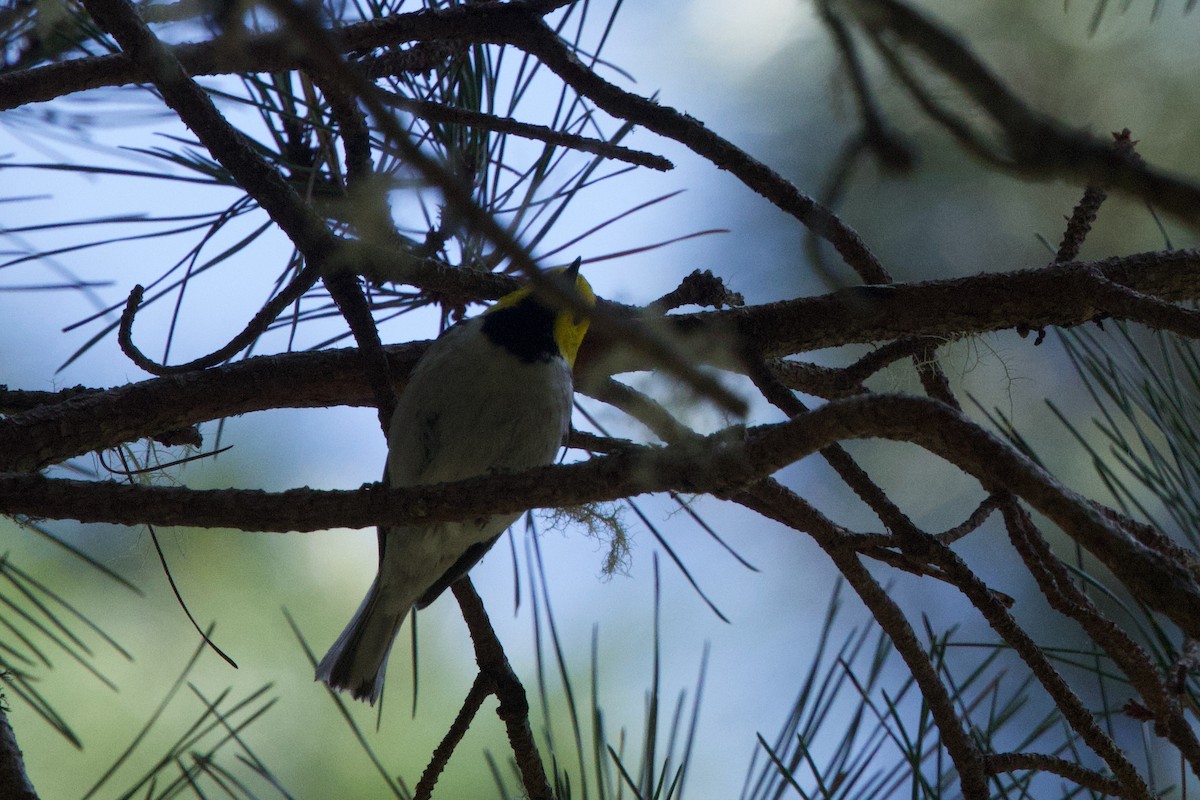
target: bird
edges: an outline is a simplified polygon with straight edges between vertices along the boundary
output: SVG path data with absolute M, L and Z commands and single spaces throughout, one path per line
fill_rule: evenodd
M 567 437 L 573 402 L 573 365 L 590 323 L 588 315 L 551 302 L 528 285 L 502 297 L 480 315 L 457 322 L 431 343 L 413 369 L 390 419 L 384 483 L 396 487 L 419 486 L 527 469 L 552 463 Z M 317 666 L 315 679 L 373 705 L 382 694 L 388 656 L 397 633 L 412 607 L 426 608 L 447 588 L 467 573 L 520 514 L 499 514 L 480 519 L 378 528 L 378 574 L 354 616 Z M 568 268 L 547 271 L 572 287 L 586 306 L 595 306 L 595 296 L 577 260 Z

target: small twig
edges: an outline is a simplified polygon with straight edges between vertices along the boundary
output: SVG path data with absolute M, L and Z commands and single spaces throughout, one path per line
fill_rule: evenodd
M 746 303 L 742 295 L 727 288 L 723 280 L 717 277 L 709 270 L 695 270 L 683 279 L 678 287 L 649 304 L 646 311 L 653 313 L 664 313 L 688 304 L 719 309 L 725 307 L 741 307 Z
M 993 494 L 984 499 L 969 516 L 965 521 L 935 536 L 938 541 L 945 545 L 954 543 L 979 528 L 999 505 L 1000 500 L 997 495 Z
M 1078 257 L 1084 241 L 1096 218 L 1100 207 L 1107 197 L 1107 192 L 1100 187 L 1090 186 L 1085 188 L 1084 193 L 1069 219 L 1055 258 L 1056 263 L 1064 263 L 1072 261 Z
M 1074 261 L 1078 256 L 1085 240 L 1097 216 L 1101 206 L 1107 197 L 1107 193 L 1102 186 L 1088 186 L 1069 218 L 1063 237 L 1055 257 L 1056 264 Z M 1116 151 L 1138 158 L 1133 149 L 1136 142 L 1132 139 L 1128 128 L 1113 134 L 1114 141 L 1113 146 Z
M 909 554 L 919 557 L 922 541 L 927 535 L 916 527 L 903 512 L 854 460 L 841 444 L 834 443 L 821 449 L 821 455 L 853 492 L 872 509 L 890 531 L 899 535 L 901 544 L 910 549 Z M 792 419 L 809 413 L 807 406 L 779 381 L 761 356 L 748 349 L 743 351 L 743 361 L 748 375 L 765 398 Z
M 131 295 L 121 320 L 121 347 L 137 365 L 156 375 L 219 364 L 255 340 L 281 310 L 305 292 L 338 248 L 338 240 L 316 214 L 308 208 L 276 169 L 263 159 L 245 135 L 227 123 L 208 95 L 193 82 L 172 51 L 160 42 L 127 0 L 84 0 L 88 11 L 114 38 L 133 61 L 148 73 L 165 101 L 211 153 L 289 237 L 308 262 L 283 291 L 265 305 L 242 333 L 216 352 L 185 365 L 167 368 L 148 359 L 132 345 L 131 325 L 142 294 L 138 286 Z
M 472 110 L 453 107 L 431 101 L 414 99 L 388 92 L 381 92 L 382 102 L 386 105 L 413 113 L 429 121 L 461 124 L 561 146 L 615 160 L 664 172 L 674 170 L 674 163 L 660 155 L 531 123 L 525 123 L 514 119 Z
M 1110 796 L 1121 796 L 1125 789 L 1120 781 L 1082 766 L 1077 763 L 1043 753 L 1008 752 L 984 755 L 984 768 L 990 775 L 1018 771 L 1042 771 L 1058 775 L 1079 785 Z
M 322 80 L 319 71 L 315 77 L 330 105 L 331 114 L 337 124 L 346 152 L 346 193 L 355 212 L 352 221 L 361 238 L 375 238 L 398 245 L 400 237 L 393 224 L 384 193 L 375 191 L 371 183 L 373 167 L 370 133 L 365 117 L 354 98 L 345 94 L 337 82 Z M 388 363 L 370 307 L 358 278 L 351 270 L 325 273 L 322 280 L 351 331 L 361 353 L 366 374 L 373 393 L 380 423 L 385 437 L 389 434 L 392 416 L 396 403 L 396 393 L 391 377 Z
M 846 367 L 829 367 L 787 359 L 771 359 L 767 361 L 767 366 L 783 385 L 790 389 L 826 399 L 850 396 L 866 392 L 865 380 L 899 360 L 923 352 L 926 347 L 939 344 L 941 340 L 905 337 L 880 346 Z
M 172 365 L 159 364 L 143 354 L 132 340 L 132 326 L 144 295 L 144 288 L 138 284 L 132 289 L 121 316 L 118 332 L 118 343 L 123 353 L 138 367 L 155 376 L 162 376 L 210 368 L 227 361 L 252 344 L 264 333 L 283 310 L 298 299 L 313 286 L 320 275 L 311 262 L 294 276 L 287 286 L 264 305 L 239 333 L 218 349 L 184 364 Z
M 858 50 L 841 16 L 834 12 L 829 0 L 823 0 L 817 4 L 823 20 L 833 35 L 834 42 L 850 75 L 863 125 L 863 132 L 857 139 L 860 144 L 870 149 L 885 168 L 904 173 L 911 171 L 916 159 L 915 151 L 886 121 L 868 81 Z
M 475 716 L 485 700 L 491 693 L 488 678 L 480 671 L 473 683 L 456 717 L 432 755 L 413 793 L 413 800 L 428 800 L 431 796 L 438 779 L 458 745 L 467 732 Z

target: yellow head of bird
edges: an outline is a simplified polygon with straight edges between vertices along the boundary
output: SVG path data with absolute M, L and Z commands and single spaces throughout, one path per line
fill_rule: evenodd
M 567 363 L 573 367 L 578 352 L 590 323 L 588 316 L 568 307 L 559 307 L 555 315 L 553 331 L 554 340 Z M 573 289 L 588 307 L 594 306 L 597 300 L 589 283 L 579 272 L 580 262 L 578 258 L 570 267 L 547 270 L 545 274 L 573 281 Z M 534 289 L 532 285 L 527 285 L 500 298 L 488 311 L 514 306 L 528 299 L 533 295 Z

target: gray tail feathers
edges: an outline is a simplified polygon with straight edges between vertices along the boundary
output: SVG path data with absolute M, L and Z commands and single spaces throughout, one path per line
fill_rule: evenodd
M 317 666 L 315 677 L 336 690 L 348 691 L 357 700 L 366 699 L 372 706 L 381 695 L 388 656 L 397 633 L 410 607 L 406 605 L 399 608 L 383 599 L 377 576 L 355 615 Z

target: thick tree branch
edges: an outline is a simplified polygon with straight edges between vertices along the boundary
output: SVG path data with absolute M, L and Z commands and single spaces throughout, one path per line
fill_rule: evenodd
M 1138 293 L 1173 302 L 1200 299 L 1200 250 L 1181 250 L 1111 258 L 1093 262 L 1058 265 L 1006 273 L 987 273 L 958 279 L 848 288 L 827 295 L 736 309 L 671 317 L 683 331 L 713 332 L 719 323 L 728 325 L 769 358 L 847 344 L 884 341 L 911 336 L 943 337 L 948 340 L 1015 327 L 1071 326 L 1082 324 L 1102 313 L 1112 313 L 1106 305 L 1107 291 L 1085 272 L 1096 268 L 1104 277 Z
M 1003 486 L 1019 496 L 1096 556 L 1148 606 L 1167 615 L 1190 635 L 1200 639 L 1200 587 L 1189 567 L 1142 544 L 1088 501 L 1066 487 L 1006 443 L 956 411 L 934 400 L 892 395 L 875 395 L 834 401 L 796 420 L 750 430 L 742 441 L 720 434 L 664 448 L 633 447 L 617 454 L 582 463 L 423 488 L 386 490 L 374 485 L 358 491 L 293 490 L 276 494 L 254 491 L 185 489 L 51 480 L 34 475 L 12 474 L 0 477 L 0 512 L 123 524 L 184 525 L 284 531 L 399 524 L 470 518 L 478 515 L 607 500 L 669 490 L 725 496 L 839 440 L 877 437 L 915 443 L 958 466 L 987 486 Z
M 764 305 L 665 317 L 678 332 L 698 343 L 715 365 L 737 369 L 741 366 L 712 343 L 733 342 L 740 336 L 775 357 L 848 344 L 921 336 L 961 337 L 1009 328 L 1080 324 L 1103 312 L 1095 279 L 1080 273 L 1092 269 L 1141 293 L 1175 301 L 1200 299 L 1200 251 L 1170 251 L 1010 273 L 989 274 L 939 281 L 842 290 L 831 294 Z M 371 404 L 356 351 L 342 350 L 252 358 L 199 373 L 170 376 L 101 392 L 76 392 L 63 404 L 37 407 L 0 420 L 0 471 L 30 470 L 96 450 L 210 420 L 272 408 Z M 519 283 L 500 276 L 428 267 L 430 283 L 450 293 L 469 290 L 496 297 Z M 387 348 L 392 378 L 401 381 L 427 344 L 421 342 Z M 580 357 L 581 387 L 588 386 L 587 364 L 605 361 L 596 341 L 586 342 Z M 648 362 L 626 353 L 617 367 L 620 371 L 650 368 Z M 618 312 L 633 315 L 637 310 L 613 306 Z
M 359 351 L 346 349 L 311 353 L 258 357 L 208 370 L 169 376 L 86 394 L 73 389 L 62 403 L 42 405 L 0 420 L 0 462 L 9 470 L 24 470 L 171 430 L 176 430 L 203 421 L 272 408 L 299 408 L 341 405 L 372 405 L 374 398 L 366 381 Z M 391 376 L 405 378 L 428 343 L 419 342 L 388 349 Z

